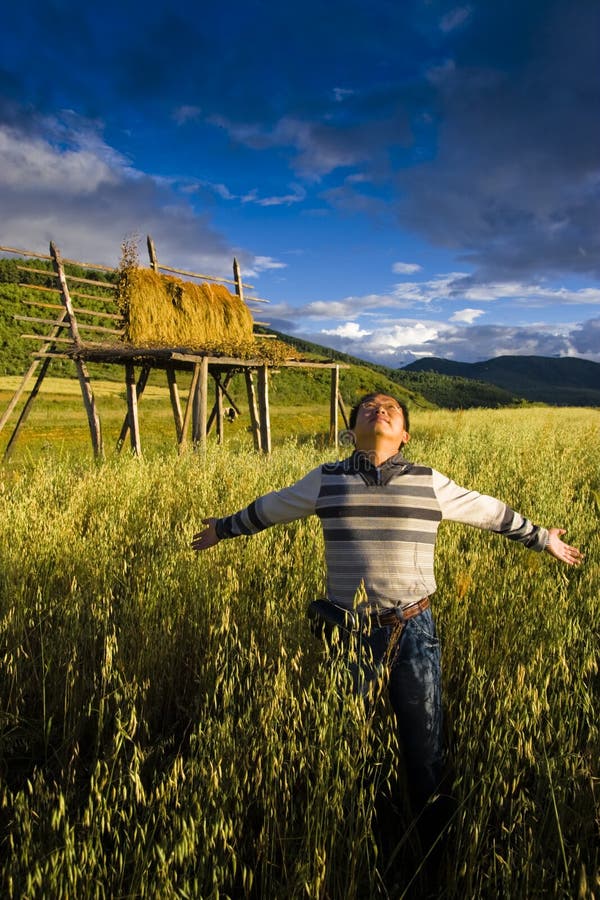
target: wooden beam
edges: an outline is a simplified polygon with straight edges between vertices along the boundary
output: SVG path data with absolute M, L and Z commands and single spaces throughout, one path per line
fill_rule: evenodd
M 204 280 L 228 284 L 235 284 L 234 280 L 193 272 L 159 264 L 159 270 L 170 272 Z M 254 290 L 254 286 L 244 283 L 242 287 Z
M 133 363 L 129 362 L 125 365 L 126 377 L 126 388 L 128 413 L 127 417 L 128 421 L 128 429 L 130 433 L 131 447 L 133 453 L 137 456 L 141 456 L 141 447 L 139 427 L 138 408 L 138 396 L 135 375 L 135 369 Z
M 8 460 L 11 454 L 21 429 L 28 417 L 35 399 L 37 395 L 51 360 L 47 357 L 43 362 L 39 373 L 33 388 L 20 415 L 6 448 L 4 454 L 4 460 Z M 31 372 L 38 363 L 38 361 L 30 367 L 30 369 L 24 378 L 9 407 L 2 420 L 3 425 L 23 391 L 25 385 Z
M 116 286 L 109 283 L 75 276 L 65 273 L 68 281 L 70 281 L 92 285 L 101 287 L 107 290 L 117 291 Z M 55 273 L 51 270 L 20 266 L 16 265 L 17 270 L 29 273 L 41 274 L 47 277 L 56 277 Z M 29 285 L 20 285 L 24 287 Z
M 91 295 L 83 292 L 71 291 L 71 295 L 82 298 L 101 302 L 114 304 L 116 298 L 99 295 Z M 58 288 L 52 288 L 41 285 L 26 283 L 19 283 L 18 286 L 25 289 L 48 293 L 60 294 L 63 292 Z M 102 313 L 98 311 L 98 315 L 102 315 Z
M 338 403 L 339 407 L 346 429 L 350 428 L 349 427 L 349 418 L 347 414 L 344 402 L 340 391 L 338 389 Z
M 124 329 L 117 329 L 98 326 L 83 323 L 79 323 L 79 327 L 84 330 L 121 336 L 124 334 Z M 35 322 L 40 324 L 57 326 L 58 322 L 54 320 L 51 320 L 38 317 L 31 317 L 20 315 L 14 315 L 13 318 L 18 321 Z M 62 328 L 69 328 L 68 324 L 59 326 Z
M 62 261 L 64 265 L 70 265 L 114 273 L 119 271 L 113 267 L 63 258 Z M 40 254 L 32 251 L 8 247 L 4 246 L 0 246 L 0 251 L 4 251 L 23 256 L 27 256 L 41 259 L 50 260 L 54 259 L 51 255 Z
M 338 444 L 338 405 L 339 383 L 339 366 L 335 365 L 331 367 L 330 413 L 330 423 L 329 442 L 337 448 Z
M 200 376 L 201 362 L 196 362 L 194 366 L 184 417 L 182 428 L 181 438 L 179 443 L 180 451 L 183 449 L 187 442 L 187 434 L 191 417 L 197 385 Z
M 39 356 L 30 366 L 15 394 L 11 400 L 8 407 L 0 421 L 0 431 L 1 431 L 19 399 L 24 391 L 29 379 L 34 373 L 39 365 L 40 360 Z M 39 354 L 48 354 L 48 359 L 51 355 L 53 346 L 53 339 L 57 337 L 63 325 L 67 320 L 67 312 L 63 309 L 62 317 L 59 323 L 47 337 L 46 342 L 39 350 Z
M 122 322 L 124 315 L 95 310 L 74 307 L 74 312 L 79 315 L 90 315 L 99 318 Z M 22 300 L 22 304 L 39 308 L 61 310 L 65 309 L 62 304 L 54 303 L 46 303 L 42 301 Z
M 176 371 L 173 366 L 167 365 L 166 371 L 170 397 L 173 412 L 178 445 L 181 441 L 183 432 L 183 420 L 176 376 Z
M 220 387 L 222 392 L 228 399 L 238 415 L 241 414 L 239 409 L 226 390 L 235 373 L 230 370 L 226 374 L 224 382 L 221 382 L 219 374 L 212 371 L 211 373 L 215 381 Z M 207 434 L 209 434 L 217 414 L 217 403 L 215 401 L 207 422 Z
M 270 421 L 268 379 L 268 366 L 263 365 L 258 368 L 258 400 L 259 416 L 261 439 L 261 448 L 263 452 L 269 454 L 271 451 L 271 436 Z
M 87 368 L 82 360 L 75 358 L 75 364 L 81 389 L 89 425 L 93 451 L 94 455 L 98 460 L 104 457 L 103 443 L 100 420 L 93 393 Z
M 204 450 L 206 446 L 207 426 L 208 384 L 208 358 L 204 357 L 200 365 L 199 375 L 193 399 L 193 415 L 192 436 L 193 444 Z
M 37 253 L 33 251 L 15 248 L 4 246 L 0 246 L 0 251 L 8 252 L 19 255 L 48 260 L 52 260 L 52 256 Z
M 150 262 L 150 266 L 154 272 L 158 273 L 159 269 L 156 251 L 154 242 L 151 236 L 149 234 L 147 237 L 147 246 Z
M 224 437 L 223 422 L 223 390 L 219 379 L 215 377 L 215 415 L 216 419 L 217 441 L 219 445 L 223 444 Z
M 244 303 L 243 285 L 241 275 L 241 271 L 237 260 L 234 256 L 233 265 L 233 270 L 235 287 L 236 293 L 240 300 Z
M 82 359 L 75 359 L 76 367 L 85 408 L 88 419 L 94 455 L 98 458 L 103 457 L 103 448 L 100 421 L 91 387 L 88 371 Z M 75 315 L 70 298 L 61 257 L 57 247 L 51 241 L 50 250 L 54 267 L 61 286 L 63 300 L 70 324 L 72 337 L 76 345 L 81 344 Z
M 135 414 L 137 420 L 137 406 L 145 388 L 151 371 L 150 366 L 144 365 L 141 371 L 140 376 L 136 385 L 136 405 Z M 119 453 L 125 441 L 130 428 L 129 397 L 128 400 L 128 411 L 125 417 L 116 446 L 117 451 Z M 138 432 L 137 445 L 139 448 L 139 454 L 133 445 L 134 436 L 131 432 L 132 448 L 137 455 L 141 455 L 141 443 L 139 437 L 139 423 L 138 426 Z M 126 364 L 126 386 L 128 389 L 128 367 L 130 366 L 133 373 L 132 377 L 135 378 L 133 362 Z
M 254 446 L 255 450 L 260 451 L 262 449 L 260 425 L 257 408 L 255 388 L 254 389 L 253 375 L 251 369 L 245 369 L 244 373 L 246 383 L 249 409 Z
M 48 335 L 38 334 L 33 334 L 25 333 L 20 335 L 20 339 L 48 341 Z M 65 343 L 73 346 L 73 342 L 72 337 L 67 337 L 57 336 L 53 338 L 53 343 Z M 67 328 L 70 326 L 66 325 L 62 326 Z

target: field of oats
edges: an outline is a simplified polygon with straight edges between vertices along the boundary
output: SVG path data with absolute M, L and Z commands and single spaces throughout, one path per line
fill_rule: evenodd
M 401 764 L 384 695 L 372 716 L 348 694 L 342 668 L 327 657 L 307 626 L 306 605 L 324 590 L 322 540 L 316 519 L 277 527 L 252 538 L 227 541 L 198 558 L 188 546 L 203 517 L 235 511 L 259 494 L 289 483 L 332 454 L 308 441 L 281 440 L 269 460 L 236 446 L 180 457 L 167 445 L 136 461 L 124 455 L 96 466 L 88 451 L 57 451 L 51 440 L 35 454 L 21 453 L 0 475 L 0 895 L 7 898 L 331 898 L 337 900 L 421 896 L 425 864 L 406 804 Z M 408 457 L 434 466 L 463 484 L 500 497 L 541 524 L 563 526 L 587 557 L 577 571 L 489 534 L 448 523 L 440 528 L 434 610 L 442 640 L 446 715 L 455 801 L 434 896 L 452 898 L 600 898 L 600 638 L 600 412 L 591 410 L 528 408 L 506 411 L 416 412 Z

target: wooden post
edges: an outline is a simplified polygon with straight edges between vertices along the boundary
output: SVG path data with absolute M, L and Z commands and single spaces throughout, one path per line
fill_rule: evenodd
M 223 392 L 222 387 L 218 378 L 215 378 L 215 411 L 216 419 L 217 441 L 219 445 L 223 444 L 224 435 L 223 430 Z
M 166 369 L 170 398 L 173 412 L 178 445 L 181 441 L 183 430 L 183 420 L 179 395 L 176 377 L 176 372 L 174 367 L 169 364 Z
M 76 357 L 74 358 L 83 399 L 88 419 L 94 455 L 99 459 L 104 456 L 100 421 L 86 366 L 82 360 Z M 50 252 L 55 270 L 60 284 L 63 303 L 67 312 L 72 338 L 76 346 L 81 344 L 79 333 L 60 254 L 54 243 L 50 241 Z
M 243 291 L 243 287 L 240 268 L 237 260 L 234 256 L 233 265 L 233 271 L 235 286 L 236 293 L 242 302 L 244 301 Z
M 244 370 L 248 398 L 248 402 L 254 446 L 254 450 L 262 451 L 261 432 L 256 401 L 256 397 L 252 372 L 249 368 Z
M 331 367 L 330 412 L 330 425 L 329 442 L 337 448 L 338 444 L 338 406 L 339 384 L 339 365 L 335 365 Z
M 150 266 L 154 272 L 158 273 L 159 270 L 155 246 L 153 240 L 149 234 L 147 237 L 147 246 L 150 262 Z
M 28 381 L 33 375 L 41 362 L 37 358 L 30 366 L 10 402 L 0 421 L 0 433 L 3 428 L 26 388 Z M 40 350 L 41 353 L 48 352 L 53 345 L 51 339 L 57 336 L 62 329 L 63 324 L 68 326 L 68 314 L 64 309 L 58 325 L 54 327 L 49 336 L 48 342 L 44 344 Z M 50 359 L 43 368 L 44 373 L 46 372 Z M 10 440 L 14 440 L 14 433 Z
M 195 363 L 188 396 L 183 423 L 181 438 L 179 442 L 180 452 L 182 451 L 187 441 L 187 434 L 188 430 L 198 382 L 200 375 L 201 363 Z
M 137 456 L 141 456 L 141 448 L 139 428 L 137 396 L 134 364 L 128 361 L 125 366 L 126 374 L 126 384 L 128 415 L 128 423 L 130 434 L 132 452 Z
M 258 368 L 258 394 L 259 416 L 261 439 L 261 448 L 263 452 L 269 454 L 271 451 L 271 435 L 269 405 L 268 378 L 268 368 L 265 364 Z
M 349 420 L 341 393 L 338 390 L 338 403 L 339 407 L 346 429 L 350 428 L 349 427 Z
M 51 360 L 50 358 L 45 358 L 33 388 L 20 415 L 4 453 L 4 459 L 8 461 L 19 433 L 22 427 L 27 419 L 34 401 L 36 397 Z
M 227 373 L 223 383 L 220 381 L 220 377 L 218 373 L 212 372 L 215 383 L 219 385 L 221 392 L 228 400 L 239 416 L 241 414 L 240 410 L 227 391 L 227 388 L 231 381 L 235 373 L 230 370 Z M 218 410 L 217 405 L 217 401 L 216 399 L 208 418 L 206 431 L 209 435 L 217 414 Z
M 192 436 L 193 443 L 203 449 L 206 447 L 206 434 L 208 395 L 208 358 L 204 356 L 200 365 L 199 375 L 193 399 L 193 413 Z
M 135 415 L 136 423 L 138 422 L 137 409 L 137 403 L 141 397 L 146 386 L 150 372 L 150 366 L 144 365 L 135 389 L 136 401 Z M 128 411 L 125 417 L 116 446 L 117 452 L 120 452 L 131 426 L 131 420 L 129 400 L 128 395 Z M 133 364 L 126 364 L 126 389 L 129 390 L 128 379 L 129 378 L 127 366 L 131 365 L 132 372 L 131 377 L 135 378 Z M 139 424 L 137 424 L 138 432 L 137 443 L 139 446 L 140 452 L 135 455 L 141 455 L 141 446 L 139 435 Z M 132 431 L 131 435 L 132 447 L 135 453 L 135 447 L 133 446 L 134 436 Z

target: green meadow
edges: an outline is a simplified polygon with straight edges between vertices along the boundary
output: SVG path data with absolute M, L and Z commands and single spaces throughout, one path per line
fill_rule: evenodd
M 254 537 L 226 541 L 199 557 L 188 546 L 203 517 L 236 511 L 258 495 L 289 483 L 336 453 L 326 445 L 329 412 L 323 402 L 273 405 L 274 452 L 268 459 L 254 454 L 244 416 L 227 426 L 225 446 L 179 455 L 165 387 L 149 387 L 140 407 L 143 459 L 112 452 L 125 412 L 122 386 L 108 382 L 96 387 L 108 453 L 104 464 L 94 462 L 77 384 L 47 382 L 9 463 L 0 470 L 0 895 L 9 898 L 331 898 L 337 900 L 423 896 L 426 865 L 406 803 L 402 767 L 384 691 L 371 714 L 349 694 L 343 667 L 310 634 L 305 607 L 325 590 L 322 539 L 316 518 L 271 529 Z M 586 555 L 580 569 L 568 569 L 545 554 L 532 553 L 497 536 L 447 522 L 440 527 L 434 609 L 443 647 L 446 723 L 456 809 L 448 827 L 435 897 L 455 898 L 600 897 L 600 678 L 598 674 L 600 590 L 600 411 L 589 409 L 522 408 L 449 412 L 416 407 L 407 455 L 442 470 L 460 483 L 501 498 L 540 524 L 561 526 Z M 1 380 L 0 401 L 4 409 L 15 384 Z M 3 451 L 12 423 L 0 435 Z

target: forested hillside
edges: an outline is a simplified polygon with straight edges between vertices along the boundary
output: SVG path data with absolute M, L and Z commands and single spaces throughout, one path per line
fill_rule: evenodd
M 554 405 L 589 406 L 600 406 L 600 364 L 588 360 L 572 357 L 557 358 L 533 356 L 502 356 L 475 363 L 465 363 L 436 358 L 421 359 L 405 367 L 404 372 L 417 373 L 426 372 L 434 377 L 442 375 L 487 382 L 532 401 L 543 402 Z

